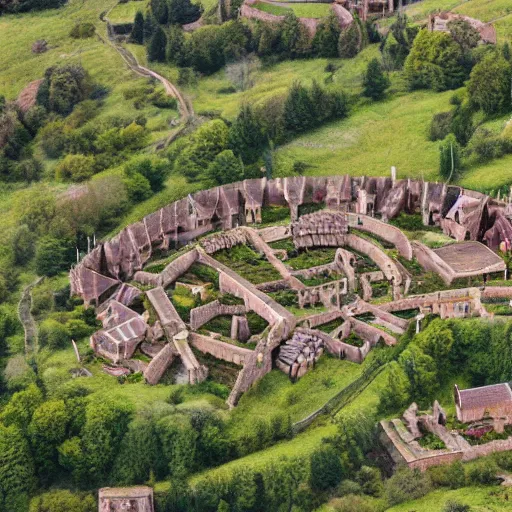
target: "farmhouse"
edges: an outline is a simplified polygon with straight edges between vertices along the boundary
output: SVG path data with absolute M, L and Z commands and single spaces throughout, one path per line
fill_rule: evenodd
M 512 423 L 512 391 L 508 382 L 499 384 L 491 385 L 464 390 L 460 390 L 456 384 L 454 387 L 454 396 L 458 421 L 466 423 L 483 420 L 485 418 L 504 419 L 506 424 Z

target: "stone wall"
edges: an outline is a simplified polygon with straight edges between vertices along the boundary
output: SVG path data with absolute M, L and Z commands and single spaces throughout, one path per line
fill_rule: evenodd
M 447 187 L 441 184 L 407 180 L 405 188 L 402 181 L 393 182 L 388 178 L 336 176 L 332 177 L 299 177 L 270 180 L 249 180 L 198 192 L 168 205 L 145 217 L 142 221 L 129 226 L 109 241 L 100 244 L 80 261 L 70 272 L 71 293 L 79 295 L 88 303 L 92 302 L 101 303 L 103 294 L 123 281 L 131 279 L 136 272 L 139 282 L 151 284 L 165 284 L 154 282 L 154 275 L 139 272 L 150 257 L 154 248 L 167 249 L 170 243 L 182 239 L 185 233 L 196 234 L 220 224 L 213 218 L 221 219 L 220 223 L 225 228 L 231 227 L 233 217 L 244 212 L 256 212 L 266 205 L 289 205 L 294 212 L 302 203 L 323 203 L 329 208 L 354 209 L 357 197 L 356 192 L 362 187 L 370 194 L 375 195 L 375 212 L 382 212 L 395 190 L 399 190 L 402 198 L 401 205 L 407 211 L 412 212 L 421 207 L 424 224 L 439 224 L 462 191 L 457 187 Z M 467 195 L 486 202 L 486 206 L 479 211 L 480 218 L 471 218 L 471 225 L 463 225 L 464 229 L 475 233 L 496 247 L 510 230 L 510 223 L 503 215 L 506 205 L 490 199 L 486 196 L 463 191 Z M 174 265 L 170 265 L 165 282 L 175 279 Z
M 246 312 L 245 306 L 241 305 L 229 305 L 221 304 L 217 299 L 207 304 L 195 308 L 190 311 L 190 326 L 192 330 L 196 330 L 217 316 L 224 315 L 240 315 Z
M 366 215 L 358 215 L 348 213 L 350 227 L 359 230 L 371 233 L 388 242 L 394 245 L 402 256 L 408 260 L 411 260 L 413 256 L 413 250 L 410 242 L 400 229 L 387 223 Z
M 191 345 L 198 350 L 203 353 L 209 354 L 218 359 L 224 360 L 235 364 L 243 366 L 250 357 L 254 355 L 252 350 L 226 343 L 216 339 L 196 333 L 190 333 L 189 338 Z
M 476 458 L 489 455 L 493 453 L 512 450 L 512 436 L 511 436 L 504 440 L 497 440 L 491 441 L 482 445 L 471 446 L 471 448 L 464 451 L 462 459 L 465 461 L 472 460 Z
M 372 347 L 376 345 L 382 337 L 385 344 L 391 346 L 396 344 L 396 339 L 392 336 L 386 332 L 373 326 L 354 318 L 349 318 L 351 325 L 353 331 L 361 338 L 365 341 L 368 341 Z

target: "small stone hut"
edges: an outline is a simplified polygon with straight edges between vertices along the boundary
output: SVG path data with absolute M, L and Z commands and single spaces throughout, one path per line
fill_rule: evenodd
M 456 385 L 454 387 L 454 396 L 456 408 L 457 419 L 464 423 L 479 421 L 485 418 L 504 419 L 506 424 L 512 424 L 512 391 L 508 382 L 492 385 L 462 390 Z
M 153 488 L 146 486 L 138 486 L 134 487 L 110 488 L 103 488 L 99 490 L 99 512 L 154 512 Z

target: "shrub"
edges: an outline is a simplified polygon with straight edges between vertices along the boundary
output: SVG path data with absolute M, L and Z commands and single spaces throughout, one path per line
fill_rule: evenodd
M 476 130 L 469 142 L 467 149 L 469 155 L 474 154 L 479 161 L 483 162 L 497 158 L 501 158 L 507 151 L 512 144 L 506 139 L 494 134 L 488 130 L 481 127 Z
M 70 33 L 70 37 L 77 39 L 83 39 L 91 37 L 95 34 L 95 27 L 93 23 L 87 22 L 78 23 L 71 29 Z
M 65 269 L 67 261 L 68 249 L 65 247 L 68 241 L 46 236 L 39 240 L 36 247 L 35 262 L 36 271 L 39 275 L 46 276 L 52 276 Z
M 375 512 L 380 509 L 371 502 L 369 498 L 364 497 L 356 495 L 348 495 L 341 498 L 337 498 L 329 502 L 329 505 L 337 512 Z
M 318 491 L 324 491 L 335 487 L 340 483 L 343 473 L 343 469 L 339 455 L 332 446 L 324 446 L 312 453 L 310 457 L 310 485 L 313 490 Z
M 51 349 L 56 349 L 63 348 L 69 344 L 70 338 L 69 332 L 65 325 L 53 319 L 47 319 L 40 324 L 39 335 L 39 340 L 42 346 L 46 346 Z
M 31 499 L 29 512 L 96 512 L 97 506 L 94 498 L 91 494 L 81 493 L 73 493 L 67 490 L 53 490 Z
M 46 155 L 50 158 L 58 158 L 63 152 L 66 145 L 66 135 L 64 131 L 64 122 L 59 120 L 49 123 L 41 129 L 40 133 L 41 143 L 43 149 Z
M 433 141 L 442 140 L 451 132 L 451 125 L 453 118 L 453 112 L 441 112 L 434 115 L 431 121 L 429 129 L 429 140 Z
M 496 475 L 498 471 L 498 466 L 494 461 L 490 460 L 484 460 L 474 465 L 474 466 L 469 469 L 468 473 L 468 477 L 470 481 L 474 484 L 479 485 L 491 485 L 496 483 Z
M 38 103 L 44 106 L 48 110 L 64 116 L 70 113 L 75 105 L 88 97 L 92 89 L 92 84 L 86 71 L 81 65 L 67 65 L 60 67 L 51 67 L 46 70 L 44 79 L 39 89 L 37 99 Z
M 502 57 L 495 54 L 489 54 L 480 62 L 476 64 L 471 72 L 468 88 L 471 102 L 477 107 L 482 109 L 487 115 L 491 115 L 507 111 L 510 107 L 511 102 L 510 93 L 510 86 L 512 74 L 512 69 L 510 63 Z
M 464 504 L 454 501 L 450 500 L 446 502 L 446 503 L 442 510 L 442 512 L 470 512 L 471 508 L 469 505 Z
M 429 469 L 429 475 L 434 486 L 442 487 L 446 487 L 453 489 L 464 487 L 466 483 L 465 470 L 463 464 L 459 461 L 452 464 L 433 467 Z
M 387 481 L 386 486 L 385 493 L 388 503 L 392 506 L 411 500 L 417 499 L 423 496 L 429 492 L 431 487 L 430 479 L 426 473 L 422 473 L 416 469 L 412 471 L 409 469 L 400 469 Z
M 383 490 L 383 486 L 380 471 L 376 468 L 371 467 L 367 466 L 362 466 L 356 475 L 356 480 L 360 486 L 363 493 L 368 495 L 375 496 L 380 496 Z
M 383 98 L 387 89 L 390 87 L 390 80 L 384 73 L 381 65 L 378 59 L 374 58 L 369 63 L 363 79 L 364 90 L 363 91 L 363 95 L 374 100 L 379 100 Z
M 20 354 L 10 357 L 4 371 L 4 378 L 7 384 L 7 389 L 10 391 L 17 391 L 25 388 L 29 385 L 35 383 L 37 379 L 35 372 L 27 363 L 24 356 Z
M 75 182 L 79 182 L 87 180 L 93 176 L 95 172 L 95 161 L 93 156 L 88 156 L 81 154 L 68 154 L 57 166 L 55 172 L 56 179 L 61 180 L 67 180 Z
M 461 49 L 448 34 L 441 32 L 430 32 L 424 28 L 415 39 L 410 53 L 405 62 L 405 77 L 411 90 L 423 88 L 432 89 L 436 91 L 442 91 L 462 86 L 466 74 L 460 63 L 462 59 Z

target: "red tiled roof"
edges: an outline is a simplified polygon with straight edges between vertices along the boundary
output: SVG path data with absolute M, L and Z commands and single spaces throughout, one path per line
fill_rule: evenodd
M 460 390 L 460 406 L 462 410 L 467 409 L 484 408 L 494 406 L 501 404 L 512 404 L 512 391 L 508 383 L 501 383 L 503 384 L 498 384 L 463 390 Z

